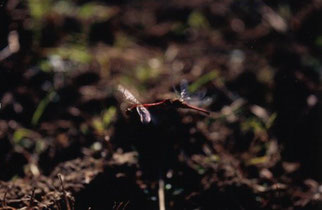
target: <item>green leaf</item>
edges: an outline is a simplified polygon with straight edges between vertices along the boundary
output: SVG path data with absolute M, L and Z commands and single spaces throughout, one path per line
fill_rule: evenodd
M 207 28 L 209 27 L 209 23 L 207 19 L 202 13 L 198 11 L 195 11 L 193 12 L 189 15 L 188 22 L 189 25 L 194 28 Z
M 19 128 L 19 129 L 15 131 L 13 135 L 13 139 L 14 143 L 19 144 L 20 144 L 21 140 L 26 137 L 29 137 L 31 135 L 32 131 L 24 128 Z
M 35 19 L 37 20 L 41 20 L 45 14 L 49 12 L 52 6 L 52 2 L 49 0 L 28 0 L 28 4 L 31 16 Z
M 112 106 L 103 113 L 103 123 L 105 128 L 107 128 L 110 124 L 112 122 L 114 115 L 115 117 L 116 112 L 116 108 L 113 106 Z

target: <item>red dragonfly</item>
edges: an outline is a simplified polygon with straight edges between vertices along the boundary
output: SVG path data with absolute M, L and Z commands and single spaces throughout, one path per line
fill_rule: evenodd
M 210 112 L 206 110 L 190 104 L 186 102 L 188 102 L 192 103 L 197 101 L 197 99 L 200 103 L 199 96 L 191 97 L 188 90 L 188 84 L 186 80 L 183 80 L 180 85 L 180 87 L 179 98 L 173 99 L 166 99 L 158 102 L 152 103 L 146 103 L 142 104 L 134 97 L 132 93 L 122 86 L 120 84 L 118 87 L 118 91 L 122 93 L 124 100 L 126 100 L 131 104 L 133 104 L 128 108 L 126 109 L 126 113 L 131 113 L 135 108 L 139 115 L 142 123 L 149 123 L 151 120 L 151 115 L 147 108 L 154 107 L 172 107 L 178 109 L 176 108 L 190 109 L 198 111 L 204 113 L 208 115 L 210 114 Z M 208 101 L 209 103 L 209 100 L 205 100 Z

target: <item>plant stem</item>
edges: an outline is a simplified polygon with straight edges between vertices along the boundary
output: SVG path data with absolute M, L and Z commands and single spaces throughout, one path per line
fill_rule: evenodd
M 162 172 L 160 173 L 159 182 L 158 196 L 159 198 L 159 210 L 165 210 L 165 201 L 164 186 L 164 182 L 162 174 Z

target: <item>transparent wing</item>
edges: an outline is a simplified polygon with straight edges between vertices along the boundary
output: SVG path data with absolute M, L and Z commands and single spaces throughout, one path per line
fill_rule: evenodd
M 188 87 L 188 81 L 185 79 L 183 79 L 180 84 L 180 98 L 186 101 L 190 100 L 190 94 L 188 89 L 189 85 Z
M 117 98 L 120 102 L 121 103 L 135 104 L 139 104 L 140 103 L 132 93 L 127 89 L 121 85 L 118 85 L 116 90 L 116 94 L 115 94 Z
M 200 101 L 204 99 L 206 95 L 206 91 L 207 92 L 204 88 L 203 90 L 197 90 L 199 91 L 192 93 L 194 94 L 190 94 L 190 99 L 189 97 L 188 101 Z
M 175 93 L 175 96 L 179 97 L 180 98 L 181 98 L 181 94 L 180 91 L 177 90 L 175 86 L 176 85 L 172 85 L 172 87 Z
M 207 106 L 211 104 L 213 100 L 213 99 L 209 97 L 205 97 L 207 92 L 205 89 L 203 90 L 198 91 L 192 94 L 190 93 L 188 89 L 189 89 L 188 81 L 184 79 L 183 79 L 180 84 L 180 90 L 181 90 L 180 94 L 180 98 L 182 99 L 188 103 L 195 106 Z
M 120 107 L 123 113 L 125 114 L 127 109 L 129 106 L 130 105 L 139 105 L 137 106 L 136 106 L 136 110 L 140 118 L 140 121 L 143 123 L 149 123 L 151 120 L 151 116 L 149 111 L 143 106 L 138 104 L 140 104 L 140 103 L 132 93 L 127 89 L 121 85 L 118 85 L 116 89 L 115 95 L 117 99 L 121 105 Z
M 213 98 L 209 97 L 204 97 L 201 99 L 200 99 L 197 97 L 192 97 L 191 100 L 188 100 L 187 103 L 195 106 L 208 106 L 213 102 Z
M 205 89 L 203 90 L 198 91 L 190 96 L 190 99 L 187 100 L 188 103 L 192 105 L 199 106 L 208 106 L 212 103 L 213 99 L 214 98 L 208 97 L 206 97 L 206 93 L 207 91 Z
M 145 124 L 148 123 L 150 123 L 151 119 L 151 116 L 149 111 L 143 106 L 138 106 L 136 107 L 137 113 L 138 113 L 140 117 L 140 121 Z

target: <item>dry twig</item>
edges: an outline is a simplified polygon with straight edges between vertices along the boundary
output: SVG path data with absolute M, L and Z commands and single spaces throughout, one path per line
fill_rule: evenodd
M 63 180 L 63 176 L 62 174 L 58 174 L 59 179 L 61 183 L 63 193 L 67 209 L 68 210 L 72 210 L 70 206 L 69 200 L 64 187 Z

